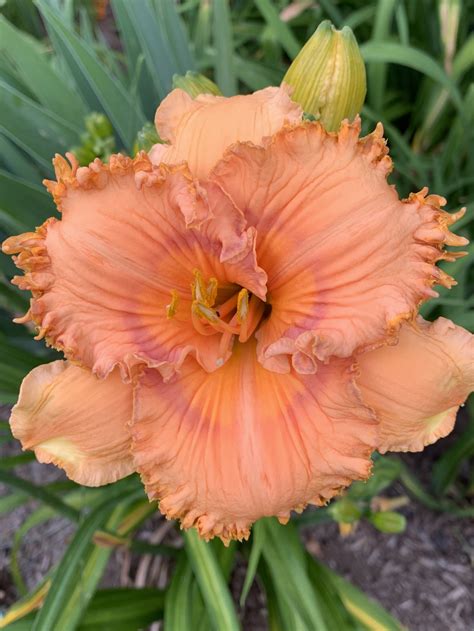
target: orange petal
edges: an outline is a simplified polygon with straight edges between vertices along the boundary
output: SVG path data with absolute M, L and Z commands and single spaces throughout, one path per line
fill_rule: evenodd
M 424 447 L 449 434 L 453 427 L 458 409 L 474 388 L 474 335 L 443 317 L 430 324 L 419 317 L 415 326 L 407 324 L 401 327 L 397 346 L 386 346 L 359 356 L 360 374 L 357 380 L 367 403 L 374 408 L 381 422 L 379 451 L 421 451 Z
M 348 357 L 357 350 L 379 345 L 390 335 L 395 335 L 401 321 L 410 318 L 423 300 L 435 295 L 431 287 L 436 282 L 447 284 L 453 281 L 434 265 L 438 259 L 452 257 L 442 251 L 443 245 L 464 245 L 467 241 L 450 233 L 448 227 L 460 214 L 450 216 L 439 208 L 446 201 L 434 195 L 425 198 L 426 190 L 402 202 L 386 180 L 391 167 L 380 125 L 369 137 L 359 139 L 360 121 L 344 123 L 338 134 L 328 133 L 317 123 L 308 123 L 284 129 L 259 147 L 243 144 L 233 146 L 210 176 L 246 215 L 249 223 L 257 228 L 257 253 L 259 264 L 268 272 L 268 300 L 272 307 L 271 316 L 258 332 L 260 358 L 268 368 L 284 372 L 290 369 L 287 354 L 293 355 L 293 367 L 304 372 L 315 371 L 314 357 L 324 362 L 331 356 Z
M 186 168 L 153 167 L 146 154 L 139 154 L 133 161 L 123 156 L 112 156 L 108 166 L 97 160 L 88 167 L 68 169 L 63 158 L 55 158 L 58 181 L 47 183 L 62 212 L 62 221 L 51 219 L 35 232 L 6 239 L 2 249 L 7 253 L 18 253 L 15 262 L 26 274 L 13 280 L 23 289 L 31 289 L 34 299 L 29 313 L 48 343 L 65 352 L 66 356 L 87 366 L 103 378 L 119 363 L 124 379 L 133 365 L 143 362 L 160 368 L 165 376 L 169 376 L 189 352 L 194 354 L 207 370 L 214 370 L 219 354 L 219 336 L 206 337 L 197 333 L 191 324 L 192 284 L 195 267 L 207 278 L 216 277 L 220 282 L 241 284 L 264 299 L 266 275 L 256 266 L 254 247 L 255 229 L 246 230 L 244 216 L 227 200 L 214 204 L 212 184 L 206 190 L 193 181 Z M 175 295 L 178 302 L 174 317 L 169 318 L 167 308 Z
M 132 412 L 132 387 L 122 383 L 118 371 L 114 371 L 106 380 L 100 381 L 87 370 L 59 360 L 54 362 L 34 368 L 24 379 L 20 391 L 18 403 L 13 408 L 10 421 L 13 435 L 20 440 L 24 449 L 34 450 L 39 462 L 52 463 L 64 469 L 69 478 L 82 485 L 95 486 L 111 483 L 128 475 L 134 471 L 130 450 L 130 431 L 128 427 Z
M 132 450 L 150 498 L 160 498 L 160 509 L 170 518 L 180 518 L 184 528 L 195 526 L 203 537 L 219 536 L 224 540 L 247 537 L 251 523 L 263 516 L 277 515 L 282 521 L 288 518 L 291 509 L 304 507 L 307 503 L 322 504 L 353 480 L 366 478 L 370 471 L 370 455 L 376 440 L 376 424 L 370 411 L 362 405 L 359 393 L 353 382 L 350 360 L 336 360 L 329 365 L 322 365 L 315 375 L 303 376 L 296 374 L 281 375 L 264 369 L 256 358 L 254 340 L 241 345 L 237 344 L 231 358 L 223 368 L 210 374 L 205 373 L 194 361 L 188 360 L 183 366 L 180 378 L 165 385 L 155 371 L 148 371 L 135 395 Z
M 292 123 L 300 121 L 302 114 L 301 108 L 290 99 L 288 86 L 278 88 L 272 87 L 244 96 L 236 96 L 229 98 L 210 95 L 201 95 L 194 99 L 180 89 L 173 90 L 160 105 L 156 113 L 155 122 L 160 137 L 170 142 L 171 146 L 155 145 L 149 153 L 153 162 L 173 164 L 186 160 L 194 176 L 205 177 L 213 166 L 222 156 L 226 148 L 238 141 L 249 141 L 259 144 L 263 137 L 271 135 L 280 129 L 285 122 Z

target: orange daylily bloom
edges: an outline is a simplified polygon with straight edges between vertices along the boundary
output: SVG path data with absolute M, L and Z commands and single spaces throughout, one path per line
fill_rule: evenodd
M 160 500 L 160 510 L 186 527 L 196 526 L 203 537 L 246 538 L 252 521 L 271 514 L 286 522 L 292 509 L 323 504 L 353 480 L 369 476 L 372 450 L 417 450 L 451 431 L 457 409 L 474 387 L 474 336 L 443 319 L 431 324 L 416 318 L 420 303 L 435 295 L 433 284 L 451 285 L 453 280 L 435 265 L 440 259 L 451 260 L 462 254 L 445 251 L 444 246 L 463 246 L 467 241 L 448 230 L 462 212 L 451 215 L 440 209 L 446 201 L 424 190 L 401 201 L 386 179 L 392 167 L 380 125 L 368 137 L 360 138 L 360 121 L 343 123 L 338 133 L 327 133 L 319 123 L 305 121 L 285 88 L 269 88 L 248 96 L 191 98 L 177 89 L 158 108 L 156 119 L 159 135 L 170 142 L 130 159 L 120 155 L 79 168 L 73 158 L 55 157 L 56 181 L 46 183 L 63 217 L 49 220 L 35 231 L 7 239 L 2 247 L 26 273 L 13 282 L 32 293 L 31 309 L 20 321 L 32 320 L 47 343 L 63 351 L 67 361 L 36 367 L 25 379 L 10 421 L 14 435 L 41 460 L 63 466 L 70 478 L 89 485 L 109 483 L 135 470 L 140 473 L 150 498 Z

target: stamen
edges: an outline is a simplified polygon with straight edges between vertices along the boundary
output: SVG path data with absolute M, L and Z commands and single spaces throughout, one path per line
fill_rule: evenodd
M 202 277 L 201 273 L 197 268 L 193 271 L 195 279 L 191 286 L 192 288 L 192 292 L 193 300 L 198 301 L 206 305 L 208 304 L 207 288 Z
M 213 324 L 218 322 L 219 318 L 214 310 L 206 305 L 206 304 L 198 300 L 194 300 L 192 305 L 192 309 L 195 314 L 205 319 L 209 322 Z
M 242 323 L 239 336 L 239 341 L 242 343 L 246 342 L 254 332 L 259 324 L 264 313 L 265 307 L 265 303 L 252 295 L 249 301 L 248 316 Z
M 176 313 L 178 307 L 179 301 L 179 295 L 176 290 L 173 289 L 171 292 L 171 297 L 172 295 L 171 302 L 167 305 L 166 306 L 166 314 L 168 319 L 171 319 Z
M 218 283 L 217 279 L 213 277 L 209 279 L 209 280 L 207 288 L 207 302 L 209 306 L 213 306 L 215 303 L 217 297 Z
M 247 289 L 243 288 L 238 294 L 237 305 L 237 322 L 242 323 L 247 319 L 249 308 L 249 295 Z
M 236 308 L 238 299 L 238 295 L 239 294 L 235 293 L 226 301 L 217 307 L 216 306 L 216 310 L 221 318 L 226 316 L 230 313 Z

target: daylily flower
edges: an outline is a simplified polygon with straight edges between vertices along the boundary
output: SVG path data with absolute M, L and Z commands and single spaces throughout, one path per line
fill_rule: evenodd
M 467 240 L 450 233 L 449 226 L 462 215 L 443 212 L 445 200 L 424 190 L 402 201 L 386 179 L 392 167 L 381 127 L 360 139 L 360 121 L 344 122 L 338 133 L 327 133 L 320 123 L 306 121 L 285 88 L 269 88 L 248 96 L 192 98 L 179 89 L 172 92 L 157 109 L 156 122 L 160 138 L 169 141 L 131 159 L 120 155 L 79 168 L 73 156 L 55 158 L 56 181 L 45 182 L 63 217 L 49 220 L 35 231 L 7 239 L 2 247 L 26 273 L 13 282 L 32 293 L 31 307 L 21 322 L 33 321 L 47 343 L 62 351 L 67 359 L 35 368 L 25 379 L 11 419 L 13 434 L 42 461 L 62 466 L 70 478 L 86 485 L 107 484 L 138 470 L 150 498 L 159 500 L 160 510 L 186 527 L 196 526 L 203 537 L 246 538 L 253 521 L 271 514 L 286 522 L 292 510 L 311 504 L 322 505 L 353 480 L 368 478 L 373 450 L 418 450 L 451 431 L 457 409 L 474 385 L 474 336 L 443 318 L 431 324 L 417 317 L 419 304 L 435 295 L 433 284 L 451 285 L 454 281 L 435 265 L 440 259 L 453 260 L 462 254 L 445 251 L 444 246 L 463 246 Z

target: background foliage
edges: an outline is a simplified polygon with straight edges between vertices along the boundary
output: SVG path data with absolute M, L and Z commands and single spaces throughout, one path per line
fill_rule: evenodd
M 214 79 L 226 96 L 279 84 L 290 62 L 321 20 L 329 18 L 338 27 L 350 25 L 358 38 L 368 71 L 368 98 L 362 115 L 366 132 L 379 120 L 383 121 L 397 170 L 391 178 L 402 196 L 425 185 L 448 198 L 450 210 L 466 204 L 468 211 L 456 231 L 474 238 L 474 67 L 473 2 L 469 0 L 327 0 L 313 1 L 228 0 L 110 0 L 114 20 L 97 20 L 106 3 L 68 0 L 3 0 L 0 4 L 0 237 L 31 229 L 56 212 L 40 181 L 52 175 L 51 156 L 73 149 L 82 163 L 118 150 L 129 153 L 146 144 L 156 106 L 173 86 L 173 75 L 195 69 Z M 424 488 L 399 459 L 377 458 L 374 478 L 367 484 L 355 483 L 346 495 L 325 509 L 303 513 L 284 528 L 271 519 L 258 522 L 248 543 L 224 548 L 220 542 L 203 543 L 191 531 L 183 534 L 181 547 L 147 544 L 133 535 L 156 508 L 148 503 L 135 476 L 103 489 L 84 489 L 68 481 L 40 487 L 15 474 L 15 468 L 31 459 L 30 453 L 0 460 L 0 481 L 8 486 L 8 494 L 0 498 L 0 513 L 36 499 L 41 503 L 17 532 L 13 547 L 11 572 L 21 599 L 0 623 L 11 630 L 134 630 L 164 618 L 166 630 L 212 629 L 239 630 L 239 612 L 228 590 L 228 580 L 238 556 L 249 561 L 240 603 L 241 608 L 256 575 L 265 589 L 271 630 L 399 629 L 399 624 L 358 590 L 312 558 L 301 544 L 297 531 L 316 520 L 335 519 L 344 531 L 363 518 L 384 532 L 403 532 L 404 517 L 372 500 L 397 478 L 403 482 L 408 492 L 434 510 L 448 511 L 460 518 L 473 515 L 474 475 L 460 475 L 463 465 L 474 457 L 474 418 L 473 414 L 462 433 L 434 466 L 431 488 Z M 9 258 L 0 257 L 0 402 L 15 403 L 21 379 L 33 366 L 54 359 L 55 354 L 32 339 L 32 330 L 11 323 L 11 317 L 27 310 L 27 298 L 8 283 L 14 271 Z M 62 515 L 77 525 L 76 533 L 60 563 L 28 594 L 16 560 L 22 541 L 32 527 L 56 515 Z M 168 589 L 97 590 L 113 548 L 120 546 L 177 559 L 173 577 Z M 423 308 L 427 319 L 443 315 L 474 331 L 473 244 L 469 256 L 449 265 L 459 284 Z M 0 443 L 11 439 L 6 421 L 0 421 Z

